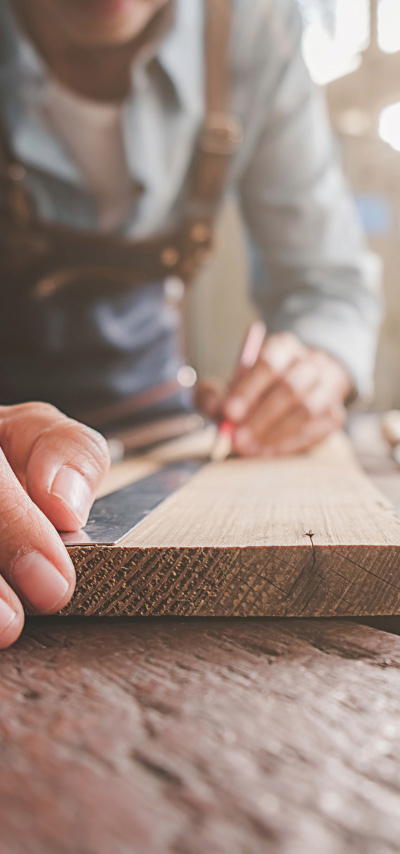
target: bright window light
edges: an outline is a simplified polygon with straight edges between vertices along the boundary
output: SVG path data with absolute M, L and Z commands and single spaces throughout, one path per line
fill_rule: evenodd
M 367 46 L 369 38 L 369 0 L 337 0 L 336 24 L 334 34 L 330 35 L 323 27 L 322 23 L 314 21 L 305 29 L 303 40 L 304 56 L 312 77 L 318 83 L 323 85 L 354 70 L 360 63 L 360 52 Z M 393 1 L 399 4 L 399 0 Z
M 394 149 L 400 151 L 400 101 L 387 107 L 381 112 L 379 127 L 379 136 Z
M 391 53 L 396 52 L 400 50 L 400 5 L 399 0 L 381 0 L 379 8 L 379 46 L 384 52 Z

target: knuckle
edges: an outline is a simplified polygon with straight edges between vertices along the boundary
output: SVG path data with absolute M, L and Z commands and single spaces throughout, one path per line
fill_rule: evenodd
M 287 371 L 290 365 L 295 360 L 304 357 L 305 348 L 297 338 L 291 332 L 284 332 L 271 337 L 266 343 L 263 352 L 263 361 L 266 362 L 270 370 L 276 372 L 277 376 L 280 376 Z
M 278 382 L 283 374 L 283 368 L 280 363 L 281 361 L 278 354 L 278 358 L 275 348 L 267 344 L 261 354 L 261 358 L 257 366 L 261 376 L 269 376 L 272 382 Z
M 2 424 L 3 430 L 8 431 L 17 425 L 39 420 L 43 423 L 43 428 L 46 429 L 46 425 L 62 419 L 66 418 L 54 405 L 40 401 L 29 401 L 20 404 L 0 407 L 0 421 Z
M 304 352 L 306 348 L 304 347 L 299 338 L 293 333 L 288 331 L 281 334 L 281 341 L 287 350 L 291 352 L 296 353 Z
M 110 456 L 108 444 L 104 436 L 92 428 L 86 425 L 82 425 L 75 421 L 76 428 L 78 429 L 78 434 L 82 437 L 82 441 L 86 452 L 90 455 L 97 468 L 102 472 L 107 471 L 110 465 Z
M 293 397 L 294 405 L 298 415 L 302 421 L 308 421 L 315 418 L 317 414 L 316 409 L 315 403 L 312 397 L 300 392 L 294 392 Z
M 110 464 L 110 457 L 108 444 L 104 436 L 91 428 L 87 428 L 88 431 L 87 436 L 93 447 L 97 459 L 103 468 L 107 468 Z
M 16 411 L 16 413 L 28 418 L 33 416 L 38 417 L 38 416 L 46 420 L 53 421 L 57 419 L 66 418 L 56 407 L 49 403 L 41 401 L 30 401 L 11 408 Z
M 260 357 L 257 363 L 257 367 L 261 370 L 265 371 L 268 368 L 273 367 L 270 364 L 272 347 L 271 343 L 267 341 L 263 346 L 260 353 Z
M 35 423 L 40 422 L 44 430 L 58 422 L 68 421 L 67 416 L 62 413 L 58 408 L 51 404 L 43 401 L 30 401 L 19 404 L 8 406 L 0 406 L 0 422 L 5 430 L 14 428 L 13 426 L 23 425 L 25 422 L 30 423 Z
M 281 386 L 287 397 L 291 399 L 296 405 L 300 405 L 302 402 L 302 393 L 298 390 L 295 377 L 288 373 L 284 373 L 281 377 Z
M 298 394 L 296 376 L 294 372 L 285 372 L 282 376 L 282 385 L 287 392 L 295 397 Z
M 67 419 L 58 409 L 50 404 L 39 401 L 30 401 L 21 404 L 0 408 L 0 442 L 7 455 L 16 453 L 19 459 L 24 448 L 29 444 L 29 436 L 38 432 L 44 434 L 56 424 Z M 36 445 L 37 438 L 34 442 Z
M 107 442 L 103 435 L 87 425 L 72 419 L 66 419 L 53 427 L 54 430 L 57 434 L 69 439 L 74 444 L 78 443 L 83 453 L 90 455 L 99 464 L 103 467 L 109 465 L 109 452 Z
M 304 401 L 302 406 L 301 413 L 303 420 L 307 422 L 315 422 L 319 417 L 319 413 L 315 409 L 312 403 L 308 401 Z
M 108 446 L 105 438 L 91 428 L 72 419 L 64 417 L 44 429 L 36 441 L 31 453 L 27 473 L 28 480 L 37 475 L 39 470 L 43 469 L 44 461 L 57 460 L 59 464 L 70 465 L 90 480 L 104 474 L 109 467 L 110 461 Z
M 281 341 L 285 343 L 288 346 L 293 346 L 298 344 L 299 342 L 298 338 L 292 332 L 288 331 L 281 333 Z

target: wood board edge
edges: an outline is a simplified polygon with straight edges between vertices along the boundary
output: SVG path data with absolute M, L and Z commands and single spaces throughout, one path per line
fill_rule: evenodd
M 364 546 L 359 545 L 305 546 L 248 546 L 240 548 L 182 548 L 166 547 L 157 550 L 137 547 L 73 547 L 68 550 L 77 570 L 77 587 L 73 599 L 61 613 L 65 615 L 98 616 L 158 616 L 317 617 L 367 616 L 400 614 L 400 547 L 395 545 Z

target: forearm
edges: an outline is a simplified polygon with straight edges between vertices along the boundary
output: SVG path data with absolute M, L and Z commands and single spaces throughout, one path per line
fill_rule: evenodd
M 379 291 L 380 273 L 378 260 L 368 252 L 352 198 L 344 177 L 321 93 L 311 83 L 301 55 L 301 30 L 294 5 L 286 1 L 285 8 L 292 11 L 285 21 L 287 35 L 285 52 L 277 47 L 274 61 L 279 67 L 272 92 L 266 68 L 264 81 L 258 82 L 255 94 L 257 127 L 241 180 L 240 201 L 253 249 L 252 286 L 255 302 L 272 332 L 291 331 L 308 346 L 325 350 L 344 364 L 360 394 L 369 393 L 371 386 L 378 331 L 382 313 Z

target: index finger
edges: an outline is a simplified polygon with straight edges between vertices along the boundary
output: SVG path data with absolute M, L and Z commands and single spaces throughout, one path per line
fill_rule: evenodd
M 304 346 L 291 333 L 285 333 L 272 336 L 267 340 L 254 367 L 243 375 L 235 385 L 227 399 L 225 405 L 224 413 L 227 418 L 235 423 L 240 423 L 246 420 L 257 407 L 259 403 L 272 389 L 279 382 L 286 371 L 304 352 Z
M 85 524 L 98 487 L 109 466 L 109 455 L 105 439 L 90 428 L 68 418 L 53 407 L 42 403 L 28 403 L 18 407 L 0 407 L 0 445 L 11 467 L 35 503 L 59 531 L 75 530 Z

